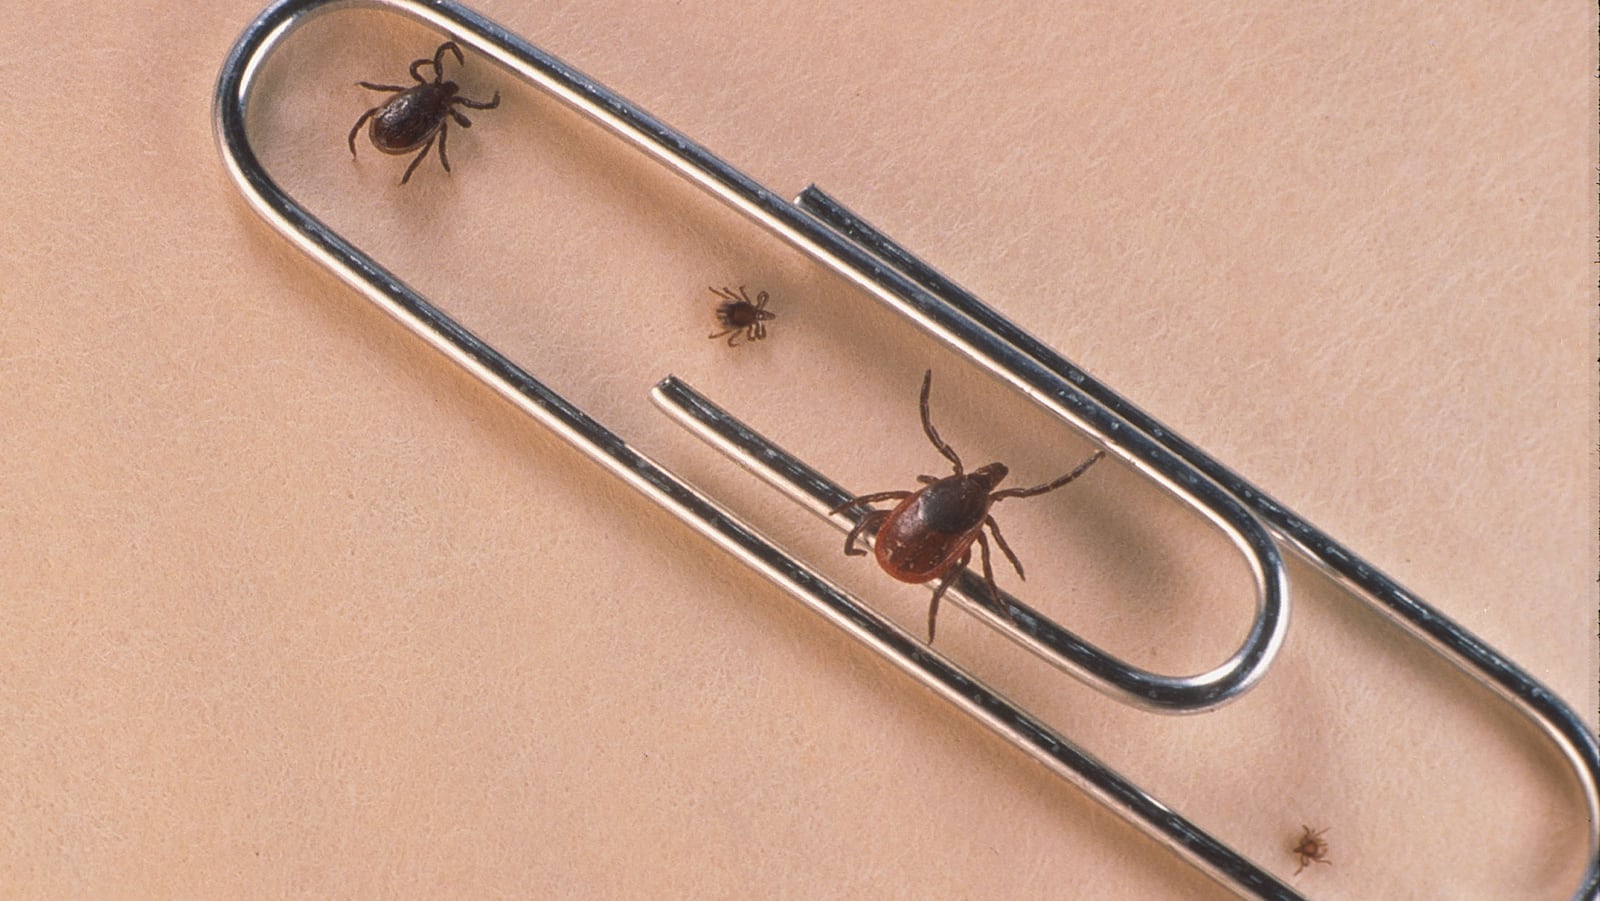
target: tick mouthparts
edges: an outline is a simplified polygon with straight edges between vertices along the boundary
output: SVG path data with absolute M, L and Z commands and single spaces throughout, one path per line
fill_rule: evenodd
M 995 462 L 986 465 L 970 473 L 969 477 L 983 482 L 991 490 L 1002 482 L 1010 474 L 1008 469 L 1003 463 Z

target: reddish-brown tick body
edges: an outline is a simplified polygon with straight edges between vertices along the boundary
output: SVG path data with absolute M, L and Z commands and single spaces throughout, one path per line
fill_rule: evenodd
M 442 64 L 445 53 L 452 52 L 460 64 L 465 60 L 455 42 L 444 42 L 432 58 L 417 59 L 411 64 L 410 73 L 417 83 L 413 86 L 383 85 L 362 81 L 357 84 L 370 90 L 396 93 L 389 101 L 364 112 L 349 132 L 348 143 L 353 157 L 355 153 L 355 139 L 363 124 L 370 120 L 369 137 L 376 149 L 389 155 L 403 155 L 420 147 L 421 151 L 403 173 L 401 184 L 405 184 L 437 139 L 441 163 L 446 172 L 450 171 L 446 148 L 448 121 L 452 119 L 463 128 L 471 127 L 471 121 L 454 108 L 458 105 L 481 110 L 492 109 L 498 106 L 500 98 L 498 91 L 488 103 L 474 101 L 460 96 L 456 83 L 443 80 Z M 419 69 L 430 64 L 435 74 L 431 81 L 424 79 Z
M 1008 472 L 1004 464 L 994 463 L 970 474 L 949 476 L 935 481 L 901 501 L 883 520 L 874 537 L 874 555 L 881 568 L 894 579 L 909 583 L 922 583 L 943 577 L 962 564 L 985 524 L 992 503 L 991 494 Z
M 864 533 L 874 535 L 873 556 L 888 575 L 900 581 L 917 584 L 940 580 L 931 598 L 928 621 L 929 641 L 933 641 L 939 601 L 970 561 L 974 542 L 979 545 L 985 582 L 996 607 L 1009 616 L 1010 609 L 1001 600 L 994 579 L 985 527 L 1020 577 L 1024 577 L 1022 566 L 1003 538 L 990 510 L 993 504 L 1005 498 L 1035 496 L 1065 486 L 1085 471 L 1105 453 L 1100 450 L 1067 474 L 1049 483 L 1022 489 L 995 490 L 1008 474 L 1008 467 L 996 461 L 968 474 L 955 451 L 939 437 L 930 419 L 931 371 L 927 372 L 922 386 L 920 408 L 924 433 L 939 452 L 952 463 L 954 473 L 948 477 L 918 476 L 924 487 L 916 491 L 886 491 L 856 497 L 833 512 L 886 500 L 899 501 L 892 510 L 869 510 L 846 537 L 845 554 L 855 556 L 867 553 L 855 544 Z
M 710 288 L 713 293 L 723 298 L 715 310 L 715 316 L 723 331 L 710 335 L 711 340 L 728 335 L 727 345 L 731 347 L 736 346 L 736 340 L 743 336 L 749 341 L 763 340 L 766 336 L 765 322 L 775 319 L 775 315 L 765 309 L 770 295 L 764 291 L 758 292 L 757 300 L 752 301 L 746 293 L 745 287 L 741 285 L 737 293 L 726 287 L 720 289 Z

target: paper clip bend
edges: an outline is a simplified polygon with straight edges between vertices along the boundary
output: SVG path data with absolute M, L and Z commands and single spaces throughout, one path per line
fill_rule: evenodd
M 1282 642 L 1288 619 L 1287 584 L 1275 535 L 1438 653 L 1513 704 L 1558 745 L 1577 775 L 1589 814 L 1591 859 L 1574 899 L 1600 899 L 1600 748 L 1574 712 L 1521 669 L 1358 557 L 1005 319 L 813 186 L 791 204 L 624 98 L 481 16 L 446 0 L 278 0 L 247 26 L 223 63 L 215 95 L 214 123 L 223 161 L 253 208 L 291 241 L 424 340 L 617 476 L 953 704 L 1243 897 L 1300 899 L 1296 892 L 768 541 L 711 499 L 656 464 L 467 330 L 299 206 L 271 180 L 251 149 L 244 122 L 260 63 L 297 27 L 320 13 L 353 8 L 385 8 L 435 28 L 602 125 L 860 287 L 975 364 L 1020 391 L 1148 476 L 1227 533 L 1246 558 L 1257 584 L 1257 618 L 1243 646 L 1223 666 L 1195 677 L 1148 674 L 1105 655 L 1007 597 L 1013 617 L 994 611 L 984 591 L 968 590 L 968 606 L 984 617 L 1017 640 L 1070 673 L 1123 700 L 1163 712 L 1202 711 L 1236 697 L 1260 679 Z M 658 403 L 687 426 L 812 506 L 839 503 L 849 495 L 675 380 L 668 378 L 653 393 Z

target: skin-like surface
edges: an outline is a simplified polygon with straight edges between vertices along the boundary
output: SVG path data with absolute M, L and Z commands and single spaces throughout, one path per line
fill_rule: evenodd
M 210 128 L 211 93 L 224 52 L 261 1 L 6 2 L 0 21 L 11 127 L 0 187 L 0 806 L 2 894 L 32 898 L 963 898 L 1226 899 L 1226 893 L 677 524 L 477 384 L 260 224 L 224 174 Z M 636 2 L 481 0 L 475 8 L 611 85 L 786 196 L 813 180 L 1000 310 L 1519 662 L 1592 722 L 1596 702 L 1595 31 L 1594 4 L 1360 0 L 1317 7 L 1264 3 Z M 937 369 L 939 428 L 972 461 L 1004 460 L 1021 486 L 1054 477 L 1091 448 L 854 290 L 472 52 L 447 71 L 466 97 L 505 99 L 450 138 L 451 176 L 427 163 L 401 190 L 402 161 L 344 143 L 360 112 L 388 98 L 354 82 L 393 80 L 447 36 L 369 12 L 336 12 L 309 24 L 264 71 L 252 124 L 269 173 L 344 235 L 646 453 L 686 475 L 916 635 L 930 594 L 840 553 L 840 535 L 661 419 L 644 392 L 671 371 L 852 490 L 917 487 L 914 474 L 950 472 L 917 429 L 915 375 Z M 964 615 L 945 611 L 936 647 L 1315 899 L 1565 899 L 1587 829 L 1556 756 L 1501 705 L 1302 564 L 1291 562 L 1295 610 L 1283 655 L 1250 695 L 1214 713 L 1174 719 L 1133 711 L 1058 673 Z M 1168 673 L 1218 665 L 1248 627 L 1249 582 L 1232 547 L 1110 458 L 1064 493 L 996 506 L 1029 578 L 1001 583 L 1088 639 Z M 780 318 L 767 339 L 731 353 L 712 332 L 710 284 L 768 289 Z M 1327 829 L 1332 863 L 1294 872 L 1302 824 Z

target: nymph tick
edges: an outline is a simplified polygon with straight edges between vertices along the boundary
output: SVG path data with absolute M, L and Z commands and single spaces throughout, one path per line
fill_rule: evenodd
M 715 311 L 716 318 L 723 331 L 710 335 L 711 340 L 728 335 L 727 346 L 735 346 L 736 340 L 743 335 L 748 341 L 763 340 L 766 336 L 765 322 L 775 319 L 775 315 L 765 309 L 769 298 L 767 292 L 760 290 L 755 301 L 750 300 L 743 285 L 736 294 L 729 288 L 710 288 L 711 292 L 722 299 Z

